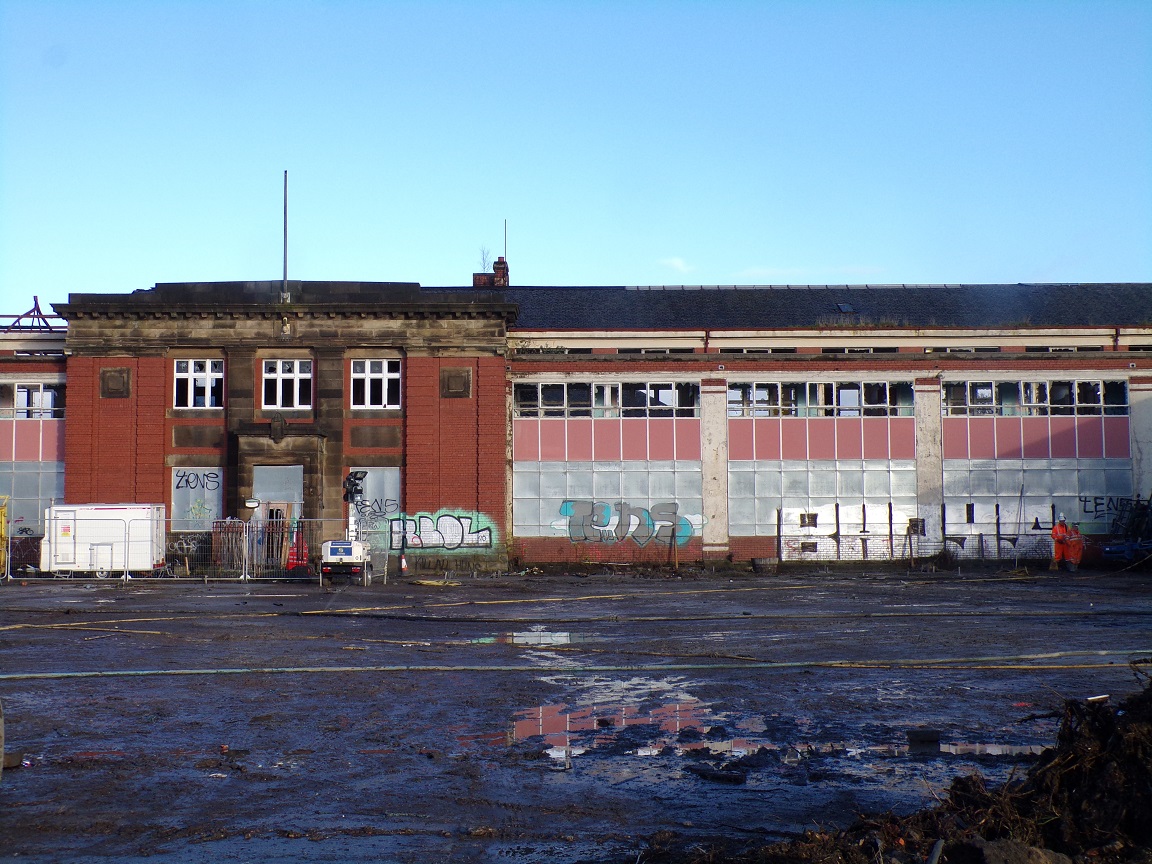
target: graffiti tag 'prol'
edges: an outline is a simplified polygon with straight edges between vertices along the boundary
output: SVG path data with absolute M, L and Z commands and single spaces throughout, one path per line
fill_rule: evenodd
M 678 504 L 674 502 L 657 503 L 648 508 L 631 505 L 623 501 L 612 503 L 584 500 L 564 501 L 560 509 L 561 515 L 568 517 L 568 534 L 573 542 L 617 543 L 629 537 L 641 547 L 653 541 L 666 545 L 686 545 L 693 532 L 692 524 L 686 517 L 678 515 Z
M 399 550 L 405 546 L 410 549 L 435 549 L 456 550 L 489 549 L 493 547 L 493 528 L 487 527 L 473 529 L 474 525 L 487 520 L 480 514 L 439 513 L 435 514 L 418 514 L 415 518 L 391 519 L 390 544 L 391 550 Z

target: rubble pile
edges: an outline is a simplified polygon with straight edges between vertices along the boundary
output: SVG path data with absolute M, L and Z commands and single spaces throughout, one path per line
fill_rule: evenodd
M 1106 699 L 1066 701 L 1055 746 L 1046 750 L 1025 776 L 990 789 L 979 773 L 956 778 L 939 805 L 901 818 L 892 814 L 862 819 L 843 831 L 809 831 L 790 841 L 761 846 L 727 841 L 706 845 L 697 842 L 688 849 L 668 832 L 653 837 L 638 860 L 652 864 L 811 864 L 1030 864 L 1152 862 L 1152 684 L 1113 708 Z

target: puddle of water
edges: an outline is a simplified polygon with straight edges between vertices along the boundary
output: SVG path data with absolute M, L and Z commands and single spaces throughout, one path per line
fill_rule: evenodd
M 587 675 L 569 676 L 558 673 L 540 677 L 542 682 L 575 693 L 569 702 L 587 706 L 620 704 L 633 705 L 653 702 L 668 703 L 680 702 L 685 703 L 698 701 L 689 692 L 687 679 L 682 676 L 669 676 L 657 679 L 640 675 L 628 678 Z
M 979 755 L 1002 756 L 1038 755 L 1048 748 L 1043 745 L 1020 745 L 965 743 L 958 743 L 954 744 L 940 744 L 941 752 L 956 755 Z
M 514 717 L 511 735 L 513 741 L 540 737 L 547 746 L 547 754 L 555 760 L 567 760 L 605 746 L 627 747 L 626 754 L 649 758 L 674 753 L 679 756 L 694 750 L 705 750 L 734 759 L 757 753 L 761 749 L 776 753 L 784 764 L 797 765 L 813 757 L 832 756 L 860 759 L 905 758 L 912 756 L 969 757 L 973 756 L 1018 757 L 1038 755 L 1046 748 L 1042 745 L 934 741 L 861 746 L 850 742 L 806 743 L 784 746 L 757 735 L 767 729 L 762 717 L 733 720 L 727 714 L 711 711 L 708 705 L 692 698 L 648 708 L 619 703 L 581 706 L 557 703 L 521 710 Z M 652 732 L 630 747 L 629 727 L 649 727 Z
M 508 644 L 538 647 L 559 646 L 592 642 L 598 638 L 588 634 L 564 632 L 522 631 L 501 634 L 469 640 L 470 644 Z

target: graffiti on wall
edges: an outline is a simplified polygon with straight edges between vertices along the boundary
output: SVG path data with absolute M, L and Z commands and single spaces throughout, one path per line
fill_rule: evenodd
M 175 490 L 186 489 L 201 489 L 213 491 L 220 489 L 220 474 L 218 470 L 206 469 L 174 469 L 174 486 Z
M 1130 506 L 1131 498 L 1110 496 L 1078 496 L 1082 514 L 1088 519 L 1095 520 L 1105 520 L 1117 517 L 1126 507 Z
M 491 549 L 494 545 L 495 531 L 489 520 L 482 514 L 441 511 L 435 514 L 417 514 L 410 518 L 392 519 L 390 523 L 390 549 L 395 550 L 406 548 L 410 550 L 431 549 L 450 551 L 466 551 Z
M 658 503 L 646 508 L 621 501 L 613 503 L 588 500 L 567 500 L 561 505 L 560 514 L 567 518 L 568 537 L 574 542 L 618 543 L 630 538 L 641 548 L 651 542 L 666 545 L 685 545 L 694 532 L 693 521 L 687 516 L 679 514 L 679 505 L 675 502 Z
M 186 522 L 181 527 L 187 529 L 209 527 L 212 520 L 219 518 L 222 511 L 223 493 L 222 470 L 217 467 L 203 467 L 199 468 L 172 468 L 172 518 Z
M 399 512 L 399 501 L 394 498 L 365 498 L 355 502 L 355 506 L 358 522 L 363 530 L 372 531 L 381 528 L 388 519 Z

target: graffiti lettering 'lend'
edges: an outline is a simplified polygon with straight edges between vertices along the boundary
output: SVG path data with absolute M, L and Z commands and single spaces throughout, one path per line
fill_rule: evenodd
M 629 537 L 641 547 L 653 541 L 666 545 L 685 545 L 694 531 L 688 518 L 678 515 L 678 504 L 674 502 L 653 504 L 651 508 L 635 506 L 622 501 L 611 504 L 604 502 L 584 500 L 569 500 L 562 503 L 560 513 L 568 518 L 569 537 L 574 542 L 618 543 Z
M 443 513 L 436 515 L 419 515 L 411 519 L 391 519 L 390 546 L 394 551 L 406 547 L 412 549 L 487 549 L 493 547 L 493 532 L 491 527 L 474 528 L 474 523 L 479 522 L 483 517 L 472 515 L 462 515 L 450 513 Z
M 1082 513 L 1095 519 L 1103 519 L 1115 516 L 1120 513 L 1130 499 L 1110 496 L 1080 496 L 1079 501 L 1081 505 Z

